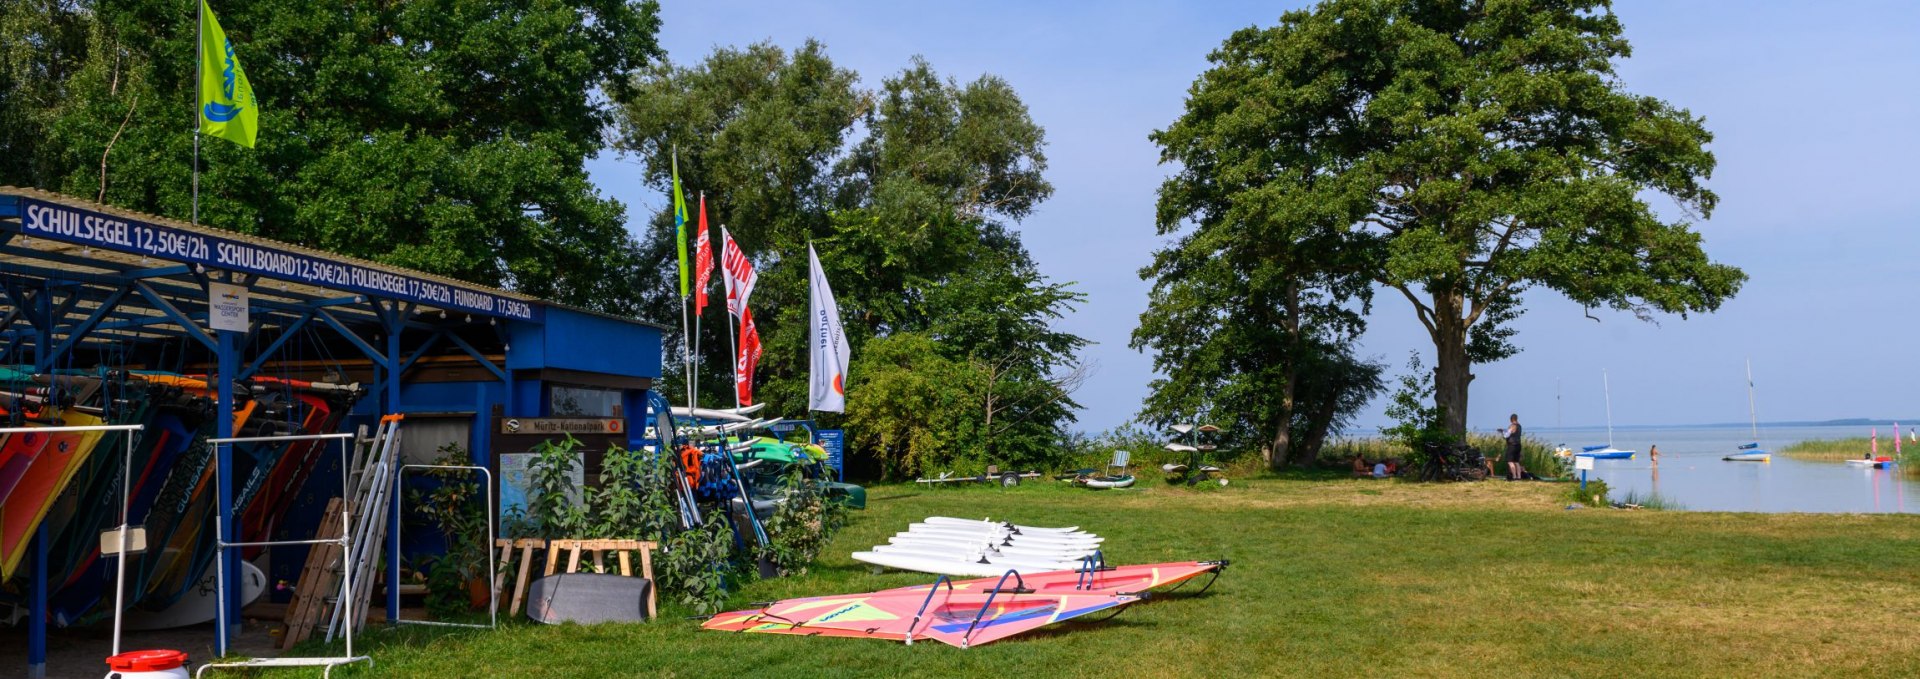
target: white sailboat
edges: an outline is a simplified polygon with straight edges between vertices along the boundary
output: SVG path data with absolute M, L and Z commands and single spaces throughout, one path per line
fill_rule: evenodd
M 1603 386 L 1606 398 L 1606 410 L 1608 441 L 1605 445 L 1586 446 L 1575 456 L 1597 459 L 1633 459 L 1635 451 L 1618 449 L 1614 446 L 1611 416 L 1610 384 L 1607 372 L 1603 369 Z
M 1748 384 L 1751 434 L 1754 441 L 1739 446 L 1738 451 L 1722 458 L 1726 461 L 1753 462 L 1770 462 L 1770 453 L 1759 448 L 1757 429 L 1757 411 L 1755 407 L 1754 394 L 1750 358 L 1746 364 Z

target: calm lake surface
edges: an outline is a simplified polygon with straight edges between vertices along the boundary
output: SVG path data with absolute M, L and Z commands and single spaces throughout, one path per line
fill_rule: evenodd
M 1775 452 L 1770 463 L 1730 462 L 1720 459 L 1752 439 L 1747 427 L 1614 427 L 1613 442 L 1617 448 L 1636 451 L 1634 460 L 1597 460 L 1592 474 L 1608 484 L 1616 501 L 1631 491 L 1643 497 L 1651 493 L 1696 511 L 1859 513 L 1920 512 L 1920 483 L 1898 470 L 1863 469 L 1836 462 L 1800 461 L 1778 454 L 1778 450 L 1798 441 L 1868 436 L 1869 426 L 1762 427 L 1758 441 L 1763 449 Z M 1606 428 L 1569 428 L 1561 432 L 1541 431 L 1542 437 L 1574 448 L 1607 443 Z M 1882 454 L 1892 455 L 1893 447 L 1889 426 L 1879 427 Z M 1658 444 L 1662 460 L 1656 470 L 1647 459 L 1648 447 Z

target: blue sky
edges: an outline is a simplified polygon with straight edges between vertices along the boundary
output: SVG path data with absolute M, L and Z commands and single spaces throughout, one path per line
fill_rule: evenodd
M 1598 312 L 1599 324 L 1548 291 L 1527 294 L 1528 313 L 1518 321 L 1521 355 L 1475 369 L 1470 427 L 1490 430 L 1515 411 L 1538 429 L 1554 425 L 1557 406 L 1567 427 L 1602 423 L 1602 372 L 1610 374 L 1616 424 L 1676 424 L 1744 421 L 1748 414 L 1742 361 L 1752 358 L 1761 420 L 1920 416 L 1920 400 L 1907 394 L 1920 372 L 1920 308 L 1914 305 L 1920 272 L 1920 199 L 1914 160 L 1920 157 L 1920 4 L 1901 2 L 1762 3 L 1628 1 L 1615 4 L 1635 53 L 1618 68 L 1629 90 L 1665 99 L 1705 117 L 1720 165 L 1709 184 L 1723 199 L 1712 219 L 1698 226 L 1714 259 L 1745 268 L 1752 280 L 1716 314 L 1646 324 L 1622 313 Z M 1159 243 L 1152 224 L 1155 188 L 1168 173 L 1146 135 L 1180 115 L 1188 86 L 1207 67 L 1206 54 L 1238 27 L 1273 24 L 1282 10 L 1306 3 L 752 2 L 664 2 L 661 41 L 675 64 L 696 63 L 714 48 L 768 40 L 790 49 L 810 37 L 822 40 L 835 63 L 859 72 L 868 88 L 922 54 L 941 73 L 966 81 L 988 72 L 1009 80 L 1046 131 L 1054 197 L 1018 227 L 1044 273 L 1073 283 L 1090 298 L 1063 326 L 1098 343 L 1084 353 L 1099 369 L 1078 395 L 1081 428 L 1096 430 L 1120 424 L 1139 410 L 1151 372 L 1150 358 L 1126 347 L 1149 290 L 1136 274 Z M 1414 350 L 1430 365 L 1432 349 L 1406 301 L 1384 294 L 1377 299 L 1360 352 L 1400 369 Z M 665 200 L 641 185 L 636 165 L 608 156 L 589 165 L 601 190 L 627 203 L 636 227 Z M 1360 416 L 1359 434 L 1386 422 L 1377 402 Z

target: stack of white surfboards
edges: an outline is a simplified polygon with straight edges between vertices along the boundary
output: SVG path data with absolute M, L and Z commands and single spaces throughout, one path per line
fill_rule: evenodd
M 930 517 L 923 522 L 911 524 L 908 530 L 894 535 L 887 544 L 877 546 L 871 551 L 853 553 L 852 559 L 882 567 L 962 577 L 990 577 L 1002 575 L 1011 570 L 1026 573 L 1071 570 L 1084 565 L 1085 559 L 1099 552 L 1104 538 L 1074 527 L 1054 528 L 1024 526 L 1001 522 L 944 517 Z

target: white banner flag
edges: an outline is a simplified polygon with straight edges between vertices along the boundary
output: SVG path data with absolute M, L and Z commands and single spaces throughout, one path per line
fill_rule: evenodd
M 747 304 L 748 298 L 757 279 L 752 263 L 723 226 L 722 228 L 722 266 L 724 283 L 726 287 L 728 312 L 738 318 Z
M 810 318 L 813 326 L 812 332 L 810 410 L 844 413 L 845 401 L 844 382 L 850 357 L 850 350 L 846 342 L 835 299 L 816 254 L 810 243 L 809 248 L 810 280 Z

